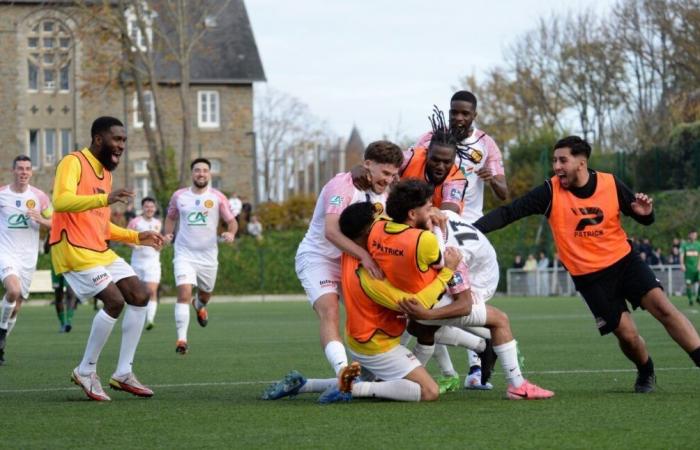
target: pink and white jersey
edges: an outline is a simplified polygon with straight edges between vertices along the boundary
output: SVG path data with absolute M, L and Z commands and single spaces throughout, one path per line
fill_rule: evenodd
M 51 205 L 48 197 L 43 191 L 31 186 L 22 193 L 18 193 L 11 190 L 10 185 L 0 187 L 0 254 L 13 259 L 16 264 L 26 270 L 34 270 L 36 266 L 40 245 L 39 231 L 40 225 L 29 217 L 26 213 L 31 209 L 35 210 L 48 218 L 51 214 Z
M 340 173 L 330 180 L 323 188 L 318 198 L 308 230 L 297 251 L 297 256 L 304 254 L 313 254 L 323 256 L 330 259 L 339 259 L 342 252 L 325 238 L 325 218 L 327 214 L 336 214 L 340 215 L 345 208 L 352 204 L 369 201 L 375 204 L 380 203 L 383 211 L 386 203 L 387 193 L 377 194 L 370 190 L 366 191 L 359 190 L 353 185 L 351 173 Z
M 184 188 L 175 192 L 171 198 L 168 209 L 167 217 L 174 220 L 179 220 L 178 230 L 174 245 L 175 257 L 182 256 L 196 261 L 209 262 L 216 265 L 218 253 L 217 232 L 220 218 L 227 223 L 234 219 L 227 199 L 221 192 L 210 187 L 201 194 L 196 194 L 189 188 Z
M 455 162 L 461 168 L 467 179 L 468 185 L 464 197 L 464 205 L 462 216 L 465 220 L 471 223 L 483 216 L 484 181 L 476 175 L 477 171 L 484 167 L 489 168 L 494 175 L 505 175 L 504 166 L 500 150 L 494 140 L 483 131 L 474 128 L 471 135 L 458 144 L 458 155 Z M 427 147 L 433 134 L 429 132 L 420 137 L 415 145 Z
M 138 246 L 138 245 L 133 248 L 131 259 L 131 266 L 148 267 L 160 265 L 160 252 L 152 247 L 146 246 Z M 137 216 L 131 220 L 127 226 L 127 228 L 140 232 L 149 231 L 161 232 L 162 226 L 161 221 L 155 217 L 148 219 L 142 216 Z

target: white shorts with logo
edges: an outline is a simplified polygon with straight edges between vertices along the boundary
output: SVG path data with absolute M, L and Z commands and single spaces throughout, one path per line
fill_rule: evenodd
M 367 355 L 356 353 L 349 349 L 348 350 L 353 360 L 359 362 L 361 366 L 374 374 L 376 378 L 386 381 L 396 380 L 405 378 L 410 372 L 421 365 L 413 353 L 402 345 L 398 345 L 387 352 L 375 355 Z
M 143 264 L 145 263 L 135 264 L 132 261 L 132 267 L 138 278 L 142 281 L 146 283 L 160 283 L 161 279 L 161 265 L 159 261 L 157 261 L 152 264 Z
M 213 265 L 210 263 L 204 264 L 200 261 L 195 261 L 192 259 L 180 256 L 176 256 L 173 261 L 176 286 L 188 284 L 198 287 L 199 290 L 210 293 L 213 292 L 216 282 L 218 267 L 218 261 Z
M 9 258 L 5 257 L 0 258 L 0 281 L 4 283 L 6 278 L 11 275 L 17 276 L 20 280 L 20 294 L 23 299 L 28 299 L 29 293 L 29 288 L 30 288 L 33 276 L 35 270 L 24 268 L 17 264 L 12 262 Z
M 121 280 L 129 277 L 136 276 L 136 274 L 130 265 L 122 258 L 117 258 L 115 261 L 107 266 L 98 266 L 82 271 L 72 271 L 64 272 L 63 276 L 75 293 L 78 299 L 85 300 L 95 296 L 105 289 L 111 282 L 116 283 Z
M 314 305 L 315 301 L 323 295 L 331 293 L 340 296 L 340 282 L 341 278 L 340 267 L 340 261 L 313 254 L 305 253 L 296 255 L 295 262 L 295 268 L 297 276 L 303 287 L 312 306 Z

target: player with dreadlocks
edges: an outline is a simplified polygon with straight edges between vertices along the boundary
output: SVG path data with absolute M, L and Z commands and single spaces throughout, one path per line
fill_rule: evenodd
M 423 146 L 415 146 L 404 153 L 404 165 L 400 172 L 401 179 L 416 178 L 425 181 L 434 187 L 433 206 L 461 213 L 463 206 L 463 197 L 467 187 L 467 181 L 463 173 L 455 163 L 457 148 L 457 142 L 446 122 L 444 113 L 435 105 L 433 113 L 429 118 L 432 128 L 432 135 L 427 147 Z

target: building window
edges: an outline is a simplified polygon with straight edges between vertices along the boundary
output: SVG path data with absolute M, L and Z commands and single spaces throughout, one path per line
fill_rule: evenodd
M 150 192 L 151 188 L 150 177 L 134 177 L 135 189 L 135 194 L 134 205 L 136 205 L 139 209 L 141 204 L 142 199 L 148 196 Z
M 36 64 L 34 64 L 30 61 L 28 61 L 28 89 L 32 91 L 38 91 L 38 68 Z
M 70 73 L 71 59 L 69 51 L 72 43 L 72 39 L 69 29 L 58 21 L 51 19 L 45 19 L 31 29 L 27 38 L 27 47 L 32 50 L 28 58 L 28 90 L 31 91 L 52 93 L 57 91 L 62 92 L 70 92 Z
M 134 161 L 134 174 L 137 175 L 147 175 L 148 173 L 148 166 L 147 162 L 149 162 L 145 159 L 142 159 Z
M 198 126 L 201 128 L 217 128 L 220 126 L 219 115 L 219 95 L 218 91 L 198 91 Z
M 54 165 L 56 161 L 57 148 L 56 135 L 56 130 L 52 129 L 44 129 L 44 164 L 48 166 Z
M 150 117 L 150 127 L 155 129 L 155 106 L 153 100 L 153 96 L 151 91 L 144 91 L 143 94 L 145 109 L 147 110 Z M 134 127 L 138 128 L 142 128 L 144 124 L 143 120 L 143 116 L 141 112 L 141 108 L 139 106 L 138 97 L 137 93 L 134 93 L 134 99 L 133 103 L 134 113 Z
M 141 10 L 141 18 L 138 17 L 132 6 L 125 11 L 125 15 L 127 27 L 127 33 L 132 45 L 132 51 L 136 51 L 137 49 L 142 52 L 148 51 L 149 43 L 153 42 L 153 20 L 156 14 L 148 9 L 146 4 L 142 4 L 139 9 Z M 139 24 L 140 18 L 143 22 L 144 34 Z
M 211 174 L 216 175 L 221 173 L 221 161 L 218 159 L 210 159 L 211 166 L 210 170 Z
M 220 190 L 222 189 L 222 181 L 221 177 L 217 176 L 213 176 L 211 180 L 211 187 L 215 189 Z
M 72 131 L 71 129 L 61 129 L 61 157 L 65 156 L 72 151 L 71 145 Z
M 32 161 L 32 168 L 39 168 L 39 161 L 40 163 L 39 154 L 39 129 L 29 129 L 28 132 L 28 150 L 27 152 Z

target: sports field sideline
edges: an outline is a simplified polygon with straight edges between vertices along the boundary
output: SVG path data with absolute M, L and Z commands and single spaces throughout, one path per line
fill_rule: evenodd
M 298 302 L 232 303 L 212 302 L 208 328 L 192 327 L 191 353 L 182 357 L 174 353 L 173 306 L 160 308 L 155 329 L 144 333 L 133 370 L 156 392 L 151 400 L 114 392 L 110 404 L 91 402 L 69 380 L 70 372 L 81 356 L 93 314 L 91 307 L 78 309 L 73 333 L 58 335 L 55 315 L 50 307 L 27 308 L 22 314 L 5 367 L 0 367 L 0 406 L 4 419 L 0 448 L 216 448 L 697 448 L 700 443 L 696 430 L 700 419 L 700 372 L 648 314 L 634 314 L 657 367 L 658 391 L 648 396 L 631 393 L 636 371 L 617 350 L 614 338 L 599 338 L 586 307 L 579 298 L 498 298 L 492 301 L 508 313 L 525 358 L 525 375 L 557 393 L 547 401 L 517 402 L 503 400 L 504 381 L 498 369 L 494 376 L 494 392 L 451 392 L 433 403 L 409 404 L 357 399 L 349 404 L 317 405 L 313 394 L 268 403 L 258 399 L 264 386 L 294 368 L 311 377 L 331 377 L 318 342 L 317 320 L 306 304 Z M 105 347 L 98 372 L 105 381 L 110 376 L 119 346 L 118 330 Z M 675 301 L 697 327 L 700 322 L 699 308 L 688 308 L 680 298 Z M 452 350 L 455 367 L 464 374 L 466 361 L 460 352 Z M 437 375 L 432 361 L 428 368 Z

